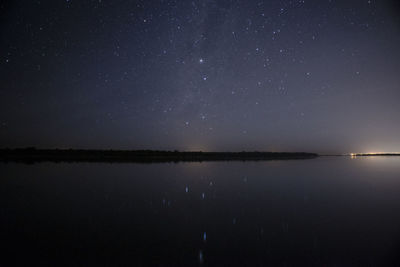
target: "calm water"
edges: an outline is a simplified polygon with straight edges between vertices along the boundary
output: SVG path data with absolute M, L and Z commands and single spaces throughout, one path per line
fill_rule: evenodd
M 12 164 L 0 164 L 0 266 L 26 265 L 79 266 L 150 266 L 233 266 L 400 266 L 400 157 L 359 158 L 328 157 L 311 160 L 255 162 L 224 162 L 161 164 L 104 164 L 88 163 L 66 164 L 43 163 L 34 165 Z

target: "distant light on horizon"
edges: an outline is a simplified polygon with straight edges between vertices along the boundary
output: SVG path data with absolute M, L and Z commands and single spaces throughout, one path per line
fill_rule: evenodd
M 360 152 L 358 153 L 349 153 L 348 155 L 352 156 L 350 157 L 355 157 L 361 155 L 379 155 L 392 154 L 394 155 L 399 154 L 400 156 L 400 152 Z

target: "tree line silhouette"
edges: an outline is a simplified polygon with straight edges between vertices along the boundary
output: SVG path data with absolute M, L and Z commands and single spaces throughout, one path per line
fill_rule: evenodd
M 309 159 L 317 157 L 319 154 L 302 152 L 260 152 L 256 151 L 252 152 L 207 152 L 197 151 L 189 152 L 152 150 L 96 150 L 74 149 L 37 149 L 33 147 L 28 148 L 4 149 L 0 149 L 0 161 L 7 162 L 20 162 L 31 163 L 48 161 L 49 162 L 140 162 L 144 163 L 161 162 L 199 161 L 250 161 L 273 160 L 298 159 Z

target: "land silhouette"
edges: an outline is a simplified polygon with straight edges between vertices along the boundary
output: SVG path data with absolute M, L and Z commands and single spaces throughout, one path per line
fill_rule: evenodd
M 149 150 L 94 150 L 72 149 L 37 149 L 31 146 L 30 148 L 0 149 L 0 161 L 5 162 L 21 162 L 25 163 L 48 162 L 127 162 L 150 163 L 154 162 L 209 161 L 254 161 L 277 160 L 306 159 L 311 159 L 320 156 L 316 153 L 296 152 L 260 152 L 256 151 L 252 152 L 204 152 L 200 151 L 192 152 L 171 151 Z

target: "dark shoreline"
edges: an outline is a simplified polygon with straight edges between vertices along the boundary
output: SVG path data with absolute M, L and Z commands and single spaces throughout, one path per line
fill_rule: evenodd
M 50 162 L 105 162 L 116 163 L 120 162 L 145 163 L 170 162 L 190 162 L 213 161 L 256 161 L 277 160 L 310 159 L 320 156 L 316 153 L 294 152 L 190 152 L 168 151 L 144 150 L 92 150 L 70 149 L 46 149 L 24 148 L 22 149 L 0 149 L 0 162 L 18 162 L 25 163 Z

